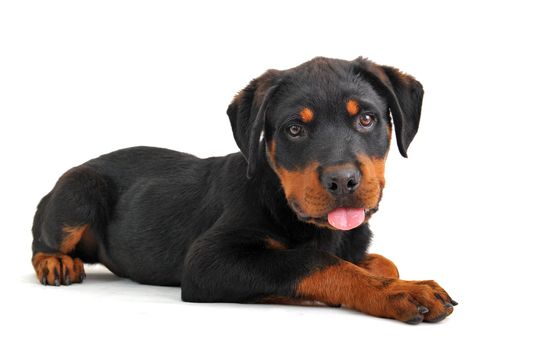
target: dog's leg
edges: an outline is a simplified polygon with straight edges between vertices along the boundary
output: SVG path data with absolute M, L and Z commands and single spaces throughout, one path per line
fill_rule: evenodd
M 59 180 L 54 188 L 39 204 L 34 220 L 33 228 L 32 261 L 38 280 L 45 285 L 68 285 L 81 282 L 85 276 L 83 262 L 95 262 L 89 257 L 96 256 L 96 246 L 92 231 L 96 232 L 97 228 L 103 226 L 107 216 L 109 202 L 107 196 L 106 181 L 92 170 L 85 167 L 77 167 L 64 174 Z
M 395 264 L 390 260 L 381 255 L 377 254 L 367 254 L 365 258 L 360 262 L 357 265 L 363 268 L 373 275 L 381 277 L 399 279 L 399 272 Z
M 246 231 L 233 233 L 207 233 L 195 242 L 188 253 L 185 263 L 182 281 L 182 297 L 183 301 L 202 302 L 258 302 L 262 300 L 309 300 L 332 305 L 340 305 L 376 316 L 395 319 L 410 323 L 418 323 L 422 321 L 434 322 L 442 320 L 453 311 L 452 299 L 448 295 L 438 284 L 432 281 L 406 281 L 373 275 L 363 268 L 322 251 L 311 249 L 293 249 L 271 248 L 265 237 L 256 232 Z
M 453 311 L 453 302 L 449 295 L 434 281 L 408 281 L 371 275 L 367 270 L 346 261 L 341 261 L 335 264 L 318 270 L 303 278 L 297 285 L 297 294 L 307 298 L 315 299 L 330 304 L 339 304 L 375 316 L 395 319 L 414 324 L 424 321 L 431 322 L 441 321 Z

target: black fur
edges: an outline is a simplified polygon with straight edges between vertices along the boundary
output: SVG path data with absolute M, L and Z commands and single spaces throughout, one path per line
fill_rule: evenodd
M 378 66 L 367 60 L 346 61 L 318 58 L 290 70 L 271 71 L 252 81 L 229 106 L 228 112 L 235 139 L 242 152 L 203 160 L 187 154 L 159 148 L 137 147 L 117 151 L 89 161 L 65 173 L 50 193 L 39 203 L 33 226 L 33 252 L 57 252 L 65 234 L 62 227 L 89 224 L 88 236 L 69 254 L 89 263 L 102 263 L 116 274 L 146 284 L 182 286 L 182 300 L 200 302 L 252 302 L 268 296 L 295 296 L 296 283 L 315 270 L 345 260 L 358 263 L 363 258 L 372 237 L 367 223 L 344 233 L 301 221 L 288 204 L 278 177 L 268 159 L 269 144 L 275 141 L 278 164 L 287 169 L 298 169 L 313 161 L 326 165 L 353 161 L 356 154 L 384 157 L 388 150 L 387 130 L 391 123 L 389 111 L 393 113 L 399 149 L 404 154 L 418 128 L 422 90 L 419 82 L 390 68 Z M 377 124 L 373 133 L 361 137 L 353 128 L 353 122 L 343 116 L 342 103 L 348 97 L 355 98 L 377 115 Z M 309 105 L 314 109 L 317 122 L 308 127 L 314 138 L 299 143 L 286 139 L 285 126 L 298 108 Z M 266 243 L 270 238 L 284 245 L 288 249 L 273 249 Z

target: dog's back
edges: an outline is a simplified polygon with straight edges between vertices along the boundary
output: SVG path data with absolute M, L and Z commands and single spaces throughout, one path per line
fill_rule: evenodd
M 188 154 L 161 148 L 145 147 L 134 147 L 116 151 L 99 157 L 67 171 L 59 180 L 52 191 L 44 197 L 37 210 L 33 232 L 35 240 L 34 251 L 43 251 L 46 246 L 57 246 L 63 251 L 73 250 L 74 255 L 86 263 L 102 263 L 117 274 L 143 283 L 165 285 L 180 285 L 184 258 L 188 247 L 195 238 L 214 224 L 225 208 L 241 191 L 230 175 L 237 172 L 244 172 L 246 162 L 239 154 L 203 159 Z M 41 276 L 42 282 L 52 277 L 52 284 L 68 282 L 60 272 L 56 278 L 53 265 L 49 274 Z M 70 283 L 78 281 L 81 277 L 70 278 L 70 271 L 64 270 Z M 65 246 L 76 238 L 80 239 L 73 247 Z M 72 265 L 66 257 L 66 264 Z M 227 190 L 233 192 L 224 195 Z

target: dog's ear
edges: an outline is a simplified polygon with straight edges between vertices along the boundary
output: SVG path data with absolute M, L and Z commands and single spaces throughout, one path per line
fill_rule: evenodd
M 263 74 L 250 82 L 249 85 L 239 92 L 234 98 L 227 110 L 235 140 L 248 164 L 247 173 L 247 177 L 251 178 L 255 172 L 256 167 L 259 155 L 259 145 L 261 140 L 261 136 L 264 131 L 267 110 L 274 93 L 280 82 L 280 71 L 274 70 L 269 70 Z
M 422 103 L 424 91 L 422 85 L 415 78 L 392 67 L 378 65 L 369 60 L 359 57 L 355 61 L 364 78 L 372 83 L 385 93 L 393 119 L 398 148 L 402 156 L 407 157 L 407 150 L 418 130 L 420 119 Z

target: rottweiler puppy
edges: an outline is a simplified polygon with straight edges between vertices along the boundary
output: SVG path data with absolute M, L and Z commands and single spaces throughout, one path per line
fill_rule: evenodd
M 391 67 L 379 65 L 362 58 L 350 61 L 318 57 L 289 70 L 268 70 L 236 95 L 227 110 L 235 140 L 242 152 L 202 160 L 189 154 L 159 148 L 137 147 L 115 151 L 68 170 L 38 205 L 33 225 L 32 263 L 39 281 L 45 285 L 68 285 L 84 281 L 84 263 L 101 263 L 117 275 L 145 284 L 182 287 L 182 300 L 190 302 L 275 303 L 300 304 L 317 302 L 354 309 L 370 315 L 400 320 L 411 324 L 440 321 L 451 313 L 456 302 L 434 281 L 402 281 L 393 262 L 379 255 L 366 253 L 372 235 L 368 222 L 377 210 L 385 183 L 384 172 L 393 126 L 399 151 L 404 156 L 418 129 L 423 95 L 422 85 L 411 76 Z

